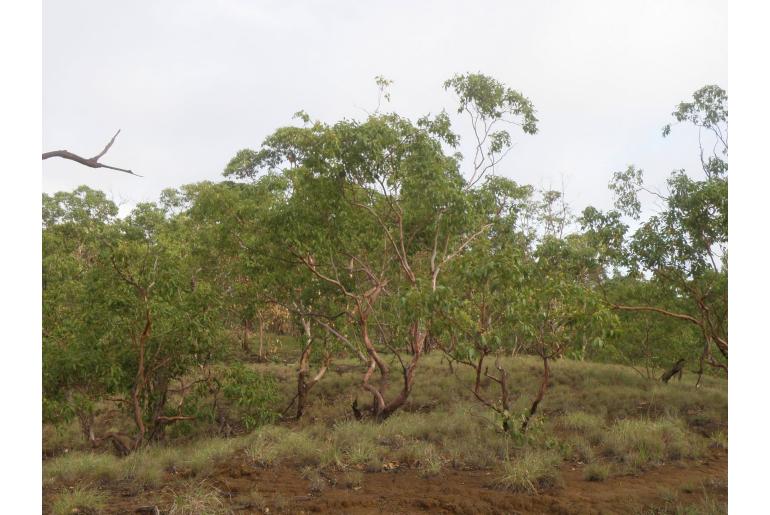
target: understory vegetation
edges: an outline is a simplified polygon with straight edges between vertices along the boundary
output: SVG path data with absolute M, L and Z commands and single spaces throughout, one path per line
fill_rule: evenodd
M 254 468 L 289 467 L 300 471 L 310 492 L 321 492 L 326 488 L 359 488 L 368 481 L 378 481 L 377 474 L 413 470 L 423 477 L 441 477 L 451 470 L 489 472 L 488 488 L 530 493 L 561 487 L 563 470 L 577 467 L 585 481 L 604 481 L 618 476 L 635 475 L 669 464 L 690 464 L 726 446 L 727 396 L 725 380 L 707 377 L 700 388 L 694 388 L 695 375 L 686 376 L 682 385 L 666 385 L 643 378 L 627 367 L 561 360 L 553 364 L 554 382 L 540 412 L 526 433 L 505 433 L 462 383 L 473 375 L 464 370 L 458 378 L 436 352 L 425 357 L 425 373 L 405 408 L 384 422 L 354 420 L 349 408 L 357 379 L 351 360 L 342 360 L 318 388 L 315 400 L 302 420 L 270 424 L 226 438 L 213 435 L 217 425 L 196 424 L 182 430 L 172 444 L 154 444 L 122 458 L 105 449 L 91 450 L 77 430 L 46 427 L 45 452 L 52 457 L 44 461 L 44 486 L 62 506 L 76 497 L 75 493 L 111 491 L 116 485 L 136 491 L 159 490 L 169 482 L 184 479 L 180 490 L 209 480 L 208 488 L 193 490 L 208 493 L 208 502 L 223 502 L 211 482 L 221 468 L 240 462 Z M 538 376 L 537 362 L 529 356 L 503 359 L 510 372 L 515 409 L 526 411 L 532 380 Z M 279 363 L 251 364 L 250 369 L 272 373 L 277 379 L 276 411 L 293 393 L 293 366 Z M 183 501 L 167 492 L 158 503 L 167 510 Z M 260 504 L 275 507 L 274 500 L 263 496 Z M 493 381 L 482 382 L 482 391 L 496 387 Z

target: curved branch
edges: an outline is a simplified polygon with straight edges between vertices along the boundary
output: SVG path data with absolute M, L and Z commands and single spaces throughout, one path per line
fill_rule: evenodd
M 633 311 L 649 311 L 658 313 L 670 317 L 691 322 L 699 326 L 702 326 L 702 322 L 689 315 L 669 311 L 659 308 L 651 306 L 629 306 L 612 304 L 611 307 L 616 310 Z
M 106 154 L 113 144 L 120 131 L 119 129 L 100 153 L 90 158 L 85 158 L 66 150 L 60 150 L 45 152 L 42 155 L 42 161 L 54 157 L 58 157 L 77 162 L 85 166 L 93 168 L 105 168 L 130 174 L 139 177 L 143 177 L 127 169 L 120 168 L 100 163 L 98 160 Z

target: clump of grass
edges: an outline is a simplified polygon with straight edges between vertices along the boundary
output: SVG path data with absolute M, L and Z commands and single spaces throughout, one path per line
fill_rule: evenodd
M 287 456 L 287 459 L 300 466 L 309 465 L 317 465 L 320 461 L 320 445 L 309 436 L 301 432 L 294 432 L 287 435 L 279 444 L 276 449 L 278 456 Z
M 73 513 L 99 513 L 106 505 L 106 495 L 102 492 L 90 486 L 79 486 L 72 489 L 66 490 L 56 496 L 51 507 L 51 513 L 54 515 L 70 515 Z
M 566 440 L 567 451 L 565 457 L 584 463 L 590 463 L 594 461 L 595 457 L 595 452 L 588 439 L 583 436 L 572 436 Z
M 320 463 L 324 447 L 308 435 L 302 432 L 292 432 L 284 427 L 268 427 L 264 428 L 252 438 L 246 449 L 247 456 L 256 463 L 263 465 L 272 465 L 284 460 L 293 462 L 299 465 L 316 465 Z
M 68 483 L 79 480 L 92 482 L 99 481 L 113 481 L 119 479 L 122 474 L 122 464 L 120 459 L 112 455 L 90 452 L 72 452 L 47 461 L 43 467 L 44 482 L 62 481 Z
M 327 486 L 327 482 L 318 469 L 309 466 L 305 466 L 301 472 L 301 476 L 305 479 L 309 481 L 309 489 L 311 493 L 318 493 L 324 490 Z
M 68 452 L 74 449 L 82 448 L 86 446 L 86 442 L 78 423 L 75 419 L 68 422 L 56 425 L 46 424 L 43 425 L 42 444 L 44 453 L 49 455 L 64 451 Z
M 188 483 L 180 492 L 175 493 L 172 505 L 168 511 L 168 515 L 190 515 L 207 514 L 216 515 L 228 513 L 221 492 L 217 489 L 208 485 L 203 481 L 198 483 L 192 482 Z
M 600 463 L 593 463 L 585 467 L 584 473 L 584 478 L 588 481 L 597 481 L 597 482 L 606 480 L 610 474 L 610 466 L 606 464 Z
M 711 435 L 710 440 L 710 445 L 715 448 L 728 449 L 728 440 L 727 431 L 719 430 Z
M 208 470 L 217 462 L 229 456 L 232 456 L 239 448 L 243 446 L 243 442 L 237 439 L 231 439 L 214 438 L 200 441 L 185 450 L 184 459 L 181 465 L 190 470 L 194 475 L 199 475 Z
M 344 486 L 351 489 L 355 489 L 359 488 L 363 485 L 364 479 L 364 475 L 362 472 L 355 470 L 349 470 L 343 475 L 342 482 Z
M 372 472 L 382 470 L 382 453 L 380 448 L 372 442 L 364 440 L 354 445 L 345 452 L 345 462 L 353 466 L 363 466 L 366 470 Z
M 443 466 L 443 461 L 438 448 L 432 443 L 420 441 L 410 441 L 395 453 L 395 458 L 399 462 L 419 469 L 422 476 L 434 476 L 439 474 Z
M 658 420 L 631 419 L 617 421 L 610 429 L 605 438 L 604 445 L 605 454 L 629 465 L 634 469 L 642 469 L 651 464 L 659 463 L 666 459 L 675 460 L 687 457 L 696 457 L 702 454 L 702 450 L 696 442 L 689 438 L 681 424 L 676 421 L 669 419 Z
M 137 485 L 155 487 L 160 486 L 163 482 L 165 470 L 178 465 L 181 461 L 179 450 L 171 448 L 153 447 L 149 447 L 131 454 L 123 459 L 123 463 L 122 478 L 130 480 Z
M 559 418 L 558 423 L 562 428 L 581 432 L 585 434 L 594 432 L 601 429 L 603 425 L 603 420 L 598 416 L 581 411 L 575 411 L 573 412 L 569 412 Z
M 460 439 L 445 442 L 444 447 L 446 453 L 453 467 L 463 469 L 486 469 L 491 467 L 498 462 L 497 443 L 493 440 L 489 441 L 489 445 L 480 445 L 478 440 L 468 440 Z
M 664 487 L 660 487 L 657 492 L 659 497 L 667 503 L 671 504 L 675 503 L 678 499 L 678 493 L 675 491 Z
M 540 490 L 556 486 L 562 482 L 557 468 L 561 462 L 560 456 L 553 451 L 535 450 L 528 450 L 521 457 L 508 460 L 503 463 L 503 474 L 496 482 L 496 486 L 516 492 L 527 492 L 536 493 Z
M 383 429 L 377 426 L 372 422 L 361 422 L 353 420 L 349 420 L 340 422 L 334 425 L 330 438 L 334 445 L 343 452 L 354 447 L 362 442 L 374 442 L 378 437 L 378 433 Z
M 267 507 L 267 502 L 264 496 L 258 491 L 255 489 L 247 492 L 242 493 L 235 498 L 235 501 L 243 506 L 243 508 L 250 509 L 255 509 L 261 512 Z

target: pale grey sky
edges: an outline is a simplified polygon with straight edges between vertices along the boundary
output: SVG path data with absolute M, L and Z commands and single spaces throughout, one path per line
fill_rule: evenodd
M 727 9 L 726 0 L 436 1 L 149 1 L 43 1 L 43 150 L 67 149 L 85 156 L 96 154 L 119 127 L 123 131 L 103 162 L 132 169 L 145 178 L 88 168 L 55 158 L 43 163 L 43 191 L 71 190 L 82 183 L 102 190 L 126 205 L 157 198 L 162 189 L 202 180 L 220 180 L 223 167 L 239 148 L 256 147 L 274 128 L 291 123 L 292 114 L 301 109 L 328 123 L 343 117 L 362 117 L 376 105 L 375 74 L 393 79 L 391 108 L 412 118 L 455 106 L 454 98 L 442 89 L 442 81 L 455 73 L 472 71 L 491 75 L 528 96 L 537 108 L 541 131 L 535 136 L 513 134 L 517 145 L 497 171 L 522 183 L 558 188 L 564 179 L 568 200 L 576 210 L 590 204 L 607 209 L 612 203 L 606 185 L 612 173 L 632 163 L 644 169 L 650 182 L 661 185 L 672 169 L 684 168 L 698 174 L 697 131 L 680 129 L 664 140 L 660 131 L 676 104 L 707 83 L 727 87 Z

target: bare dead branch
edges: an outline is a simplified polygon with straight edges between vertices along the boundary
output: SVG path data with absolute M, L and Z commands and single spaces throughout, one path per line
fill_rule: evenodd
M 42 153 L 42 161 L 54 157 L 58 157 L 77 162 L 85 166 L 93 168 L 105 168 L 130 174 L 139 177 L 143 177 L 130 170 L 104 164 L 99 162 L 99 159 L 104 156 L 114 143 L 116 138 L 120 132 L 119 129 L 100 153 L 90 158 L 85 158 L 66 150 L 56 150 Z

